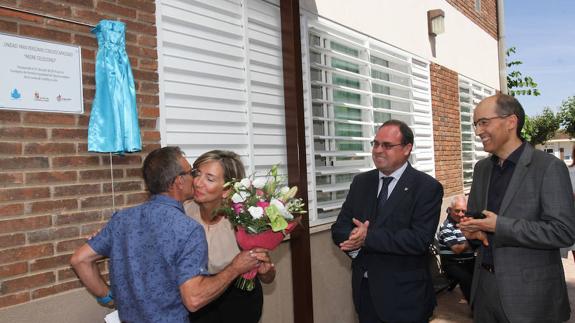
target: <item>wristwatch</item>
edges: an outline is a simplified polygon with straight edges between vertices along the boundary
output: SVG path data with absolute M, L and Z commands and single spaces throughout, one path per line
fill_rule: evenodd
M 107 305 L 111 302 L 113 301 L 113 297 L 111 289 L 109 289 L 107 294 L 103 297 L 98 297 L 96 298 L 97 302 L 103 305 Z

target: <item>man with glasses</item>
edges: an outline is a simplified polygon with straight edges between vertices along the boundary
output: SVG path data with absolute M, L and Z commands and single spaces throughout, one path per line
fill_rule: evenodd
M 521 138 L 521 132 L 525 119 L 525 113 L 519 102 L 513 96 L 498 94 L 480 101 L 474 112 L 475 134 L 481 138 L 485 150 L 493 155 L 475 164 L 468 206 L 469 212 L 482 211 L 484 219 L 463 218 L 459 226 L 468 239 L 479 239 L 482 243 L 476 261 L 471 294 L 475 322 L 563 322 L 570 318 L 570 309 L 559 248 L 572 245 L 575 240 L 575 211 L 573 193 L 566 164 L 554 156 L 535 149 Z
M 165 147 L 154 150 L 146 157 L 143 167 L 143 178 L 152 197 L 144 204 L 116 212 L 103 229 L 74 253 L 71 263 L 84 286 L 95 296 L 100 304 L 107 306 L 117 306 L 120 320 L 124 322 L 188 322 L 188 310 L 195 311 L 217 297 L 239 275 L 256 267 L 258 261 L 270 261 L 263 249 L 239 253 L 226 268 L 215 276 L 207 276 L 207 246 L 203 228 L 184 213 L 182 202 L 193 197 L 191 167 L 178 147 Z M 111 286 L 107 285 L 100 274 L 97 262 L 105 257 L 111 258 L 109 271 Z
M 474 262 L 475 258 L 473 249 L 459 228 L 455 227 L 465 215 L 467 208 L 467 201 L 464 195 L 457 195 L 451 201 L 450 205 L 447 209 L 447 217 L 440 228 L 437 234 L 437 240 L 439 247 L 441 265 L 447 276 L 454 280 L 454 287 L 458 282 L 462 291 L 466 301 L 469 301 L 474 267 Z
M 352 258 L 352 287 L 354 304 L 361 323 L 396 322 L 428 322 L 436 304 L 435 295 L 428 264 L 428 253 L 438 225 L 443 194 L 442 185 L 432 177 L 413 168 L 408 161 L 413 145 L 413 132 L 404 122 L 397 120 L 389 120 L 380 126 L 372 143 L 372 158 L 376 169 L 355 175 L 348 194 L 336 221 L 332 227 L 332 237 L 335 244 Z

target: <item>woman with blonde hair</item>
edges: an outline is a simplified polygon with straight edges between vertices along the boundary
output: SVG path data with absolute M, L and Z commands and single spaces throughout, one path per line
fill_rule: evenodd
M 208 245 L 208 269 L 211 274 L 216 274 L 229 264 L 240 251 L 236 241 L 233 227 L 227 218 L 217 211 L 228 192 L 224 187 L 225 183 L 233 179 L 240 179 L 245 177 L 245 170 L 238 154 L 230 151 L 213 150 L 203 154 L 197 158 L 193 165 L 194 171 L 194 202 L 190 202 L 185 205 L 186 213 L 200 223 L 204 228 Z M 271 283 L 275 277 L 275 269 L 272 263 L 261 263 L 258 268 L 258 273 L 254 290 L 249 291 L 241 290 L 232 283 L 220 297 L 197 312 L 190 313 L 191 322 L 212 323 L 257 323 L 261 316 L 263 304 L 263 294 L 260 282 Z

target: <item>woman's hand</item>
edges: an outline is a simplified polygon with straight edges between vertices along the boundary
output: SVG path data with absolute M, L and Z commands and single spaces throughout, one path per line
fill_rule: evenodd
M 272 282 L 275 278 L 276 271 L 273 263 L 261 263 L 258 268 L 258 278 L 259 278 L 261 282 L 268 284 Z
M 258 276 L 261 282 L 268 284 L 272 282 L 275 278 L 276 271 L 275 270 L 275 265 L 271 262 L 271 258 L 269 257 L 269 253 L 266 251 L 267 260 L 258 262 L 257 268 Z

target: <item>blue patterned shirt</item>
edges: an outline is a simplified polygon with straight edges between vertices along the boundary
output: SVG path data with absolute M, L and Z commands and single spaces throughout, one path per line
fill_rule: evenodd
M 110 278 L 112 290 L 120 318 L 124 322 L 188 322 L 188 312 L 182 302 L 179 286 L 188 280 L 199 275 L 207 275 L 207 245 L 203 228 L 197 222 L 185 215 L 182 203 L 165 195 L 155 195 L 144 204 L 117 212 L 100 232 L 87 243 L 99 254 L 110 258 Z
M 465 243 L 466 239 L 460 229 L 456 227 L 456 223 L 448 214 L 448 216 L 440 228 L 437 234 L 437 239 L 439 246 L 440 254 L 445 255 L 452 255 L 457 258 L 463 259 L 472 258 L 474 257 L 474 251 L 470 250 L 467 250 L 456 256 L 451 249 L 451 247 L 457 244 L 461 244 Z

